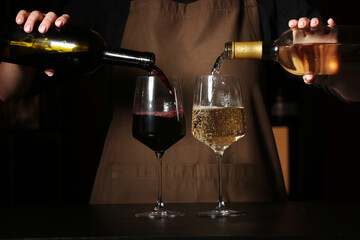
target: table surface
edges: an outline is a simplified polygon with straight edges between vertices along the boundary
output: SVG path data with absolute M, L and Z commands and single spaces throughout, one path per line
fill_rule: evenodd
M 184 211 L 186 215 L 180 218 L 166 219 L 153 219 L 135 218 L 135 213 L 152 209 L 155 205 L 145 204 L 77 206 L 16 206 L 0 208 L 0 239 L 47 239 L 51 238 L 58 239 L 179 239 L 185 238 L 190 239 L 360 239 L 360 203 L 297 202 L 288 202 L 283 204 L 269 203 L 237 203 L 229 204 L 228 207 L 237 210 L 241 210 L 247 212 L 244 216 L 224 218 L 217 218 L 197 217 L 196 212 L 212 209 L 216 204 L 167 204 L 166 209 Z

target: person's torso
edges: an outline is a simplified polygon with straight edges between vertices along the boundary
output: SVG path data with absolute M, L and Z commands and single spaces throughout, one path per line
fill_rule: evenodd
M 163 160 L 163 193 L 165 202 L 215 202 L 217 197 L 217 168 L 215 154 L 211 149 L 194 138 L 191 133 L 191 114 L 195 76 L 210 74 L 214 63 L 223 50 L 225 41 L 253 41 L 261 39 L 260 26 L 256 0 L 237 1 L 233 0 L 201 0 L 186 4 L 168 0 L 133 0 L 131 5 L 121 47 L 136 50 L 154 52 L 156 56 L 156 63 L 168 76 L 175 75 L 180 76 L 183 92 L 186 126 L 186 136 L 166 151 Z M 262 88 L 266 79 L 263 75 L 260 62 L 253 60 L 226 61 L 221 69 L 221 73 L 240 75 L 246 114 L 247 132 L 245 137 L 234 143 L 225 151 L 223 162 L 224 194 L 226 201 L 266 201 L 284 198 L 284 191 L 280 167 L 273 138 L 264 103 Z M 115 67 L 112 79 L 113 109 L 113 119 L 110 127 L 93 192 L 91 203 L 112 203 L 155 202 L 157 190 L 156 177 L 156 155 L 147 147 L 132 137 L 132 103 L 136 77 L 148 73 L 139 69 L 124 67 Z

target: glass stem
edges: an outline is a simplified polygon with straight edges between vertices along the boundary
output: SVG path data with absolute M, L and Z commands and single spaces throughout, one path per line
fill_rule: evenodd
M 218 173 L 218 204 L 216 208 L 217 209 L 223 209 L 225 208 L 225 204 L 223 200 L 223 187 L 222 170 L 222 160 L 224 151 L 217 151 L 216 154 L 217 161 Z
M 164 152 L 162 151 L 160 152 L 155 152 L 157 159 L 157 169 L 158 187 L 158 197 L 157 201 L 156 206 L 154 209 L 156 211 L 158 211 L 164 208 L 164 205 L 162 197 L 162 159 Z

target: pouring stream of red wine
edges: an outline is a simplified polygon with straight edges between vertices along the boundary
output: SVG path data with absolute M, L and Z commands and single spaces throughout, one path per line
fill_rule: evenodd
M 162 82 L 164 83 L 167 88 L 169 93 L 172 97 L 174 100 L 175 98 L 175 96 L 174 91 L 168 80 L 166 76 L 160 68 L 154 65 L 148 71 L 148 75 L 151 76 L 155 76 L 159 77 Z M 223 53 L 219 55 L 219 56 L 216 60 L 211 73 L 213 75 L 219 75 L 220 73 L 220 69 L 225 59 L 224 57 L 224 53 Z
M 175 99 L 175 96 L 174 91 L 168 80 L 166 76 L 160 68 L 154 65 L 148 70 L 148 74 L 151 76 L 155 76 L 159 77 L 162 82 L 164 83 L 173 99 Z

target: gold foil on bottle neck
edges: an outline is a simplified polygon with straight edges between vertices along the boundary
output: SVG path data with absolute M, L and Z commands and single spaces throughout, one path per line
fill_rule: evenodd
M 247 58 L 250 59 L 262 59 L 262 41 L 255 41 L 253 42 L 233 42 L 233 59 Z

